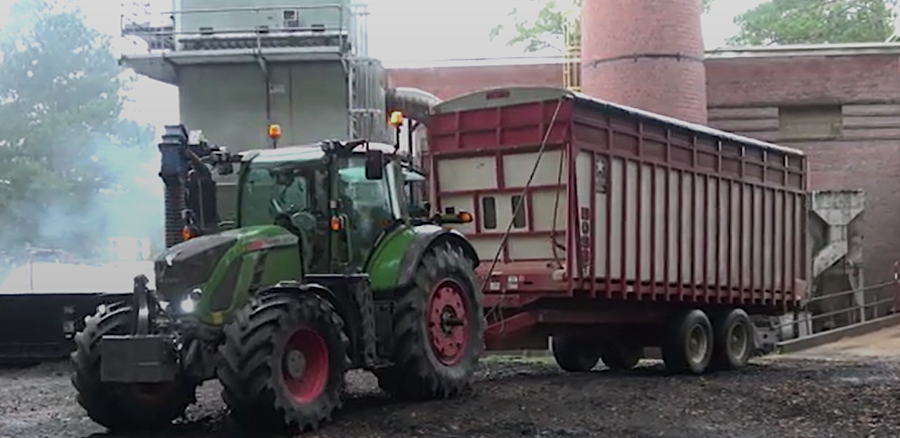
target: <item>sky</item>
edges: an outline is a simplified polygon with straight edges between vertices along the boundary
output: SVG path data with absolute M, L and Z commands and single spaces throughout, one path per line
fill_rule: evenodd
M 502 40 L 490 41 L 488 35 L 491 28 L 505 20 L 512 7 L 540 3 L 520 0 L 367 0 L 370 15 L 368 24 L 370 55 L 382 60 L 386 67 L 396 67 L 432 64 L 439 60 L 505 58 L 525 56 L 520 48 L 505 46 Z M 162 125 L 177 123 L 177 91 L 174 87 L 142 77 L 128 95 L 132 101 L 126 108 L 124 116 L 141 122 L 154 124 L 160 129 Z M 733 17 L 765 0 L 719 0 L 703 19 L 704 33 L 707 48 L 721 47 L 726 39 L 738 30 L 733 23 Z M 126 9 L 113 0 L 83 0 L 82 5 L 90 25 L 117 38 L 120 34 L 120 16 Z M 167 11 L 172 3 L 166 0 L 151 1 L 158 12 Z M 0 0 L 0 23 L 4 22 L 10 0 Z M 140 49 L 129 44 L 119 44 L 119 50 L 132 52 Z M 280 4 L 290 4 L 291 0 L 284 0 Z M 441 17 L 430 20 L 425 17 Z

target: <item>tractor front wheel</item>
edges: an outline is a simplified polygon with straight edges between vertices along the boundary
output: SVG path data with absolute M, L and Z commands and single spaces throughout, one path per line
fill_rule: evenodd
M 375 371 L 380 387 L 394 397 L 407 400 L 441 399 L 455 396 L 467 388 L 477 365 L 483 341 L 484 325 L 482 296 L 471 261 L 456 247 L 445 245 L 433 248 L 424 256 L 415 275 L 413 284 L 399 301 L 394 314 L 394 353 L 392 366 Z
M 349 340 L 344 331 L 344 322 L 328 301 L 314 294 L 301 292 L 295 293 L 280 293 L 261 296 L 237 312 L 234 321 L 225 327 L 225 343 L 220 349 L 222 361 L 216 373 L 223 387 L 222 397 L 236 420 L 250 429 L 265 424 L 282 426 L 289 433 L 315 430 L 328 421 L 341 406 L 344 374 L 349 364 L 347 353 Z
M 175 419 L 183 415 L 186 408 L 195 401 L 196 382 L 182 375 L 177 376 L 175 381 L 151 384 L 134 383 L 130 384 L 103 382 L 100 376 L 101 362 L 100 343 L 104 335 L 126 335 L 133 332 L 135 315 L 130 306 L 118 303 L 98 309 L 97 313 L 86 318 L 84 330 L 75 335 L 76 350 L 71 354 L 72 382 L 78 393 L 77 400 L 93 421 L 111 430 L 124 432 L 153 430 L 167 427 Z

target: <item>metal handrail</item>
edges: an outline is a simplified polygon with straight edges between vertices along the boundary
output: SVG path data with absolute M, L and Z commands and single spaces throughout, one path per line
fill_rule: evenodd
M 859 289 L 852 289 L 835 293 L 831 293 L 812 297 L 804 301 L 804 305 L 830 298 L 831 298 L 863 292 L 879 289 L 889 286 L 899 284 L 895 281 L 891 281 L 863 287 Z
M 779 328 L 809 321 L 809 322 L 830 316 L 845 313 L 858 311 L 859 310 L 894 302 L 894 297 L 883 299 L 861 305 L 823 313 L 808 316 L 787 322 L 773 325 L 773 328 Z
M 895 275 L 893 281 L 885 282 L 860 288 L 812 297 L 804 302 L 801 309 L 807 309 L 810 304 L 827 299 L 840 297 L 852 294 L 886 289 L 890 287 L 895 287 L 892 296 L 876 300 L 872 302 L 860 304 L 816 314 L 808 313 L 802 316 L 795 313 L 795 319 L 774 324 L 770 327 L 777 330 L 790 326 L 800 326 L 810 324 L 817 320 L 841 314 L 852 314 L 856 312 L 861 312 L 861 322 L 876 319 L 896 313 L 900 302 L 900 275 Z M 876 314 L 870 319 L 866 317 L 866 309 L 876 308 Z M 894 304 L 883 314 L 879 314 L 878 309 L 887 304 Z M 895 273 L 900 272 L 900 264 L 895 263 Z
M 153 37 L 170 40 L 173 47 L 170 51 L 180 51 L 176 43 L 184 36 L 203 38 L 252 36 L 258 38 L 257 49 L 262 49 L 262 39 L 266 37 L 310 34 L 315 35 L 347 35 L 351 40 L 351 46 L 358 55 L 365 56 L 368 51 L 365 35 L 359 33 L 367 30 L 366 19 L 354 24 L 346 22 L 348 17 L 367 17 L 369 13 L 365 5 L 352 5 L 330 4 L 326 5 L 299 5 L 279 6 L 210 8 L 160 12 L 147 12 L 139 14 L 147 20 L 134 19 L 136 14 L 120 14 L 120 31 L 122 37 Z M 318 26 L 308 26 L 287 28 L 233 27 L 206 32 L 198 30 L 179 30 L 177 24 L 154 25 L 153 17 L 165 17 L 169 20 L 188 15 L 246 12 L 258 16 L 268 12 L 285 9 L 304 10 L 335 11 L 338 24 L 328 23 Z M 127 38 L 135 48 L 140 44 L 132 38 Z M 153 52 L 152 48 L 148 47 L 146 52 Z

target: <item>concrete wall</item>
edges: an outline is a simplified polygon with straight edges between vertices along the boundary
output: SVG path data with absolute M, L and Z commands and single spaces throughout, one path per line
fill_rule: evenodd
M 900 61 L 897 54 L 870 54 L 835 56 L 822 56 L 814 54 L 796 57 L 725 57 L 706 60 L 709 124 L 715 127 L 804 149 L 810 156 L 811 190 L 864 189 L 867 199 L 867 215 L 864 246 L 867 283 L 877 283 L 891 279 L 893 261 L 900 259 L 900 235 L 895 230 L 900 214 Z M 562 64 L 521 65 L 395 69 L 388 73 L 393 86 L 417 87 L 431 92 L 444 99 L 485 88 L 509 85 L 532 85 L 563 86 Z M 795 105 L 822 105 L 838 104 L 843 121 L 839 134 L 825 137 L 784 139 L 780 130 L 779 107 Z

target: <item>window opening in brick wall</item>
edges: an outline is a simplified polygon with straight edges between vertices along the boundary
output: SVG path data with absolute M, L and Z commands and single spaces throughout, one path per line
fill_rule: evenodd
M 785 106 L 779 108 L 779 139 L 784 140 L 817 139 L 829 139 L 842 137 L 843 123 L 842 105 L 819 105 Z
M 528 206 L 523 205 L 522 208 L 517 207 L 523 200 L 522 196 L 518 195 L 511 197 L 511 214 L 514 215 L 513 222 L 513 227 L 518 229 L 526 227 L 526 207 Z
M 493 196 L 486 196 L 481 198 L 482 206 L 482 210 L 481 214 L 482 218 L 482 224 L 485 229 L 497 229 L 497 220 L 496 201 Z

